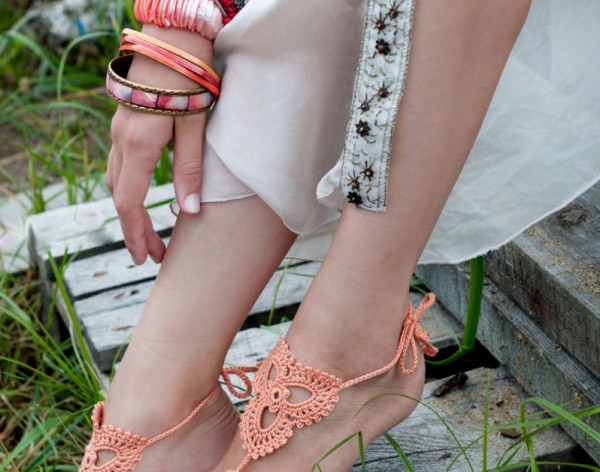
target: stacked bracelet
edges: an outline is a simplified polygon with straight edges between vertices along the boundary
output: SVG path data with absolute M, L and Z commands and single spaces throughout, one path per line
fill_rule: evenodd
M 135 0 L 134 13 L 137 20 L 143 23 L 152 23 L 159 27 L 173 27 L 177 29 L 185 29 L 199 33 L 204 37 L 213 41 L 224 26 L 224 9 L 212 0 Z
M 132 60 L 132 53 L 115 58 L 109 63 L 106 82 L 108 96 L 121 104 L 137 110 L 166 115 L 183 115 L 199 113 L 206 111 L 215 103 L 216 96 L 204 87 L 190 90 L 171 90 L 144 86 L 130 81 L 126 79 Z
M 151 37 L 144 34 L 145 38 L 140 35 L 133 36 L 124 32 L 122 36 L 122 44 L 119 49 L 121 52 L 125 51 L 138 52 L 147 56 L 154 60 L 163 64 L 189 78 L 210 91 L 217 97 L 220 93 L 220 82 L 208 70 L 214 73 L 214 71 L 204 64 L 200 66 L 197 61 L 193 62 L 177 53 L 175 48 L 165 49 L 155 43 Z
M 212 107 L 220 94 L 220 87 L 221 79 L 215 71 L 201 60 L 182 50 L 143 33 L 126 28 L 122 32 L 122 43 L 119 50 L 121 55 L 110 62 L 107 73 L 106 87 L 109 97 L 124 105 L 137 110 L 169 115 L 183 115 L 203 112 Z M 195 81 L 201 87 L 191 90 L 173 90 L 144 86 L 130 81 L 126 79 L 135 52 L 140 53 L 178 72 Z
M 145 41 L 157 46 L 166 51 L 173 53 L 205 70 L 215 81 L 218 85 L 220 82 L 220 78 L 214 70 L 203 61 L 184 51 L 156 38 L 129 28 L 122 29 L 122 36 L 131 36 Z

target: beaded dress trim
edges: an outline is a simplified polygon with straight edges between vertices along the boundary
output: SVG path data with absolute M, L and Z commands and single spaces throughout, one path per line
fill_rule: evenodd
M 403 325 L 396 355 L 388 364 L 377 370 L 350 380 L 344 381 L 335 376 L 301 364 L 295 361 L 285 340 L 281 338 L 266 359 L 255 367 L 230 372 L 239 375 L 248 386 L 246 372 L 257 370 L 254 383 L 255 395 L 250 401 L 241 417 L 240 428 L 240 436 L 243 441 L 243 446 L 247 453 L 243 461 L 234 472 L 240 472 L 251 462 L 267 455 L 284 446 L 293 435 L 294 428 L 302 428 L 319 421 L 333 410 L 338 400 L 339 391 L 383 374 L 398 364 L 402 373 L 411 374 L 416 370 L 418 361 L 417 352 L 417 343 L 422 344 L 425 355 L 434 356 L 438 351 L 430 342 L 429 335 L 419 324 L 420 315 L 435 303 L 435 296 L 431 293 L 427 295 L 416 309 L 410 308 Z M 303 390 L 308 397 L 295 403 L 292 398 L 292 390 Z M 266 425 L 264 420 L 267 411 L 276 416 L 271 424 Z M 408 350 L 412 352 L 412 365 L 406 365 Z M 226 382 L 229 386 L 230 379 L 226 378 Z
M 339 186 L 348 201 L 360 208 L 376 211 L 384 211 L 386 206 L 388 172 L 394 127 L 398 108 L 403 92 L 408 66 L 415 0 L 367 0 L 365 28 L 363 35 L 361 55 L 354 90 L 352 105 L 352 116 L 347 128 L 345 145 L 342 155 L 342 168 Z

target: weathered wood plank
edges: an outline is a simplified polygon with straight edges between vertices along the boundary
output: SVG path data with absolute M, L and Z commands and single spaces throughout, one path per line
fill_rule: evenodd
M 144 305 L 151 288 L 151 282 L 107 292 L 75 302 L 74 307 L 95 359 L 101 371 L 109 371 L 115 360 L 115 356 L 129 341 L 142 313 Z M 313 276 L 318 269 L 320 263 L 307 263 L 288 269 L 281 269 L 275 273 L 253 306 L 250 315 L 270 311 L 274 303 L 275 310 L 300 303 L 309 287 Z M 443 348 L 454 344 L 452 332 L 460 333 L 462 328 L 450 317 L 443 314 L 441 309 L 438 305 L 423 315 L 423 325 L 427 327 L 438 347 Z M 415 305 L 420 302 L 420 295 L 412 293 L 412 300 Z M 107 309 L 115 298 L 118 298 L 117 308 Z
M 579 409 L 600 404 L 600 380 L 596 377 L 546 333 L 541 327 L 490 280 L 486 278 L 478 339 L 500 362 L 504 364 L 529 394 L 542 397 L 556 404 Z M 417 274 L 429 288 L 433 290 L 447 309 L 464 324 L 468 297 L 469 281 L 468 266 L 463 264 L 458 266 L 450 265 L 440 265 L 422 266 L 418 268 Z M 566 425 L 566 430 L 596 461 L 600 463 L 600 451 L 596 442 L 576 428 Z M 600 432 L 600 417 L 596 416 L 585 421 L 595 429 Z
M 452 390 L 443 397 L 435 397 L 431 393 L 448 379 L 440 380 L 426 384 L 422 401 L 430 408 L 420 404 L 408 419 L 388 432 L 402 448 L 415 471 L 445 472 L 451 462 L 459 456 L 451 470 L 468 471 L 470 467 L 447 428 L 431 409 L 442 416 L 464 447 L 477 440 L 483 432 L 487 383 L 489 374 L 492 379 L 489 397 L 489 412 L 488 425 L 494 426 L 518 421 L 520 404 L 527 396 L 504 368 L 490 370 L 481 368 L 467 372 L 469 379 L 463 387 Z M 535 439 L 534 444 L 537 458 L 542 459 L 550 457 L 566 460 L 574 459 L 576 445 L 562 430 L 555 428 L 547 431 Z M 398 456 L 383 436 L 373 442 L 366 450 L 367 471 L 398 472 L 407 470 Z M 488 468 L 494 467 L 504 451 L 517 440 L 503 437 L 497 432 L 488 435 L 487 456 Z M 483 447 L 480 439 L 466 454 L 475 471 L 483 469 Z M 526 449 L 522 447 L 512 462 L 527 461 L 528 457 Z M 358 472 L 361 468 L 357 465 L 353 470 Z M 530 407 L 529 413 L 537 411 Z
M 287 322 L 267 327 L 246 329 L 239 332 L 236 336 L 228 352 L 225 363 L 227 365 L 254 365 L 265 357 L 275 344 L 280 336 L 284 336 L 291 323 Z M 454 343 L 451 333 L 461 333 L 462 327 L 441 305 L 437 304 L 422 316 L 422 324 L 430 333 L 432 343 L 440 348 L 446 347 Z M 411 293 L 411 300 L 414 305 L 419 304 L 422 298 L 421 294 Z M 108 388 L 108 379 L 105 374 L 103 378 L 104 385 Z M 239 399 L 231 398 L 234 402 L 239 403 Z M 233 383 L 242 386 L 237 381 Z
M 28 251 L 26 223 L 27 215 L 31 210 L 31 202 L 29 196 L 14 187 L 15 193 L 6 198 L 0 197 L 0 226 L 1 230 L 0 259 L 0 271 L 4 272 L 13 273 L 30 267 L 31 263 Z M 42 198 L 46 205 L 46 211 L 51 211 L 68 205 L 68 199 L 65 183 L 60 182 L 45 186 L 42 190 Z M 25 160 L 29 159 L 27 153 L 21 152 L 7 158 L 0 159 L 0 172 L 11 161 Z M 93 188 L 91 199 L 96 200 L 107 198 L 108 192 L 104 187 L 99 185 Z M 78 200 L 83 198 L 81 189 L 74 189 L 75 195 Z M 12 187 L 11 182 L 2 182 L 1 187 L 5 186 Z M 22 165 L 16 167 L 22 169 Z
M 486 271 L 490 277 L 504 292 L 521 306 L 554 339 L 579 360 L 598 377 L 600 377 L 600 184 L 595 186 L 563 210 L 551 216 L 516 238 L 501 249 L 486 255 Z
M 118 219 L 102 227 L 102 221 L 117 216 L 111 197 L 97 201 L 55 209 L 44 213 L 28 217 L 26 224 L 26 231 L 28 235 L 28 247 L 31 259 L 39 266 L 44 276 L 52 280 L 52 274 L 48 264 L 48 251 L 55 258 L 77 254 L 77 260 L 124 247 L 121 229 Z M 329 246 L 337 223 L 333 222 L 322 226 L 312 233 L 301 237 L 290 251 L 289 256 L 302 259 L 322 260 Z M 172 231 L 176 218 L 170 211 L 167 204 L 149 210 L 155 230 L 166 237 Z M 145 201 L 146 205 L 174 198 L 172 183 L 150 188 Z M 125 250 L 115 256 L 118 261 L 123 255 L 127 265 L 132 261 Z
M 152 281 L 127 288 L 124 292 L 122 288 L 101 294 L 75 302 L 74 307 L 96 361 L 101 370 L 108 372 L 115 360 L 115 356 L 128 342 L 139 320 L 148 295 L 151 289 Z M 275 273 L 251 310 L 251 314 L 269 311 L 275 302 L 275 309 L 299 303 L 304 296 L 319 265 L 318 263 L 309 263 L 296 266 L 291 269 L 282 269 Z M 98 312 L 95 308 L 110 306 L 107 300 L 114 299 L 124 293 L 126 293 L 118 299 L 118 308 Z
M 31 259 L 38 265 L 41 275 L 48 279 L 52 279 L 52 272 L 49 266 L 47 253 L 49 252 L 52 258 L 62 258 L 65 252 L 69 255 L 77 253 L 77 257 L 81 258 L 123 246 L 122 233 L 118 219 L 102 226 L 103 221 L 117 215 L 111 198 L 97 201 L 65 207 L 29 217 L 26 223 L 29 250 Z M 176 218 L 170 211 L 168 205 L 163 205 L 149 210 L 155 229 L 159 232 L 168 233 L 173 226 Z M 172 184 L 155 187 L 151 187 L 145 200 L 145 204 L 149 204 L 172 198 L 173 192 Z
M 130 254 L 126 248 L 121 248 L 75 260 L 65 272 L 64 279 L 72 299 L 77 300 L 112 289 L 127 290 L 127 286 L 154 279 L 158 273 L 160 266 L 149 261 L 143 265 L 137 266 L 132 262 Z M 327 225 L 312 233 L 299 237 L 287 254 L 280 267 L 297 264 L 307 260 L 321 260 L 327 251 L 333 235 L 334 225 Z M 170 238 L 164 238 L 165 244 L 169 242 Z
M 250 314 L 261 313 L 270 310 L 275 299 L 275 309 L 299 303 L 303 297 L 312 279 L 320 266 L 317 262 L 297 265 L 286 269 L 279 269 L 272 277 L 251 310 Z M 145 304 L 155 280 L 149 280 L 144 282 L 128 285 L 121 285 L 113 289 L 105 290 L 100 293 L 78 300 L 74 303 L 78 317 L 83 320 L 91 316 L 128 308 L 134 305 Z M 281 285 L 278 291 L 276 288 L 281 278 Z
M 72 300 L 77 300 L 105 292 L 109 290 L 120 289 L 146 281 L 151 281 L 155 279 L 161 266 L 154 263 L 149 259 L 145 264 L 139 266 L 133 263 L 129 251 L 125 248 L 120 248 L 74 261 L 65 271 L 64 278 Z M 164 238 L 163 240 L 167 245 L 170 238 Z

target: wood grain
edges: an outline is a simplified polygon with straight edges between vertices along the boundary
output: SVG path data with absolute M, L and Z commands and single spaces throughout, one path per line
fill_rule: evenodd
M 598 377 L 600 377 L 600 185 L 596 185 L 564 209 L 536 225 L 499 250 L 486 255 L 486 271 L 491 279 L 531 317 L 542 326 L 547 334 L 554 339 Z
M 530 395 L 542 397 L 558 405 L 567 405 L 569 409 L 581 409 L 600 404 L 600 380 L 545 332 L 543 328 L 536 322 L 494 284 L 491 280 L 487 279 L 485 285 L 478 339 L 511 373 Z M 420 267 L 417 272 L 418 276 L 436 293 L 445 306 L 456 318 L 464 323 L 468 296 L 469 282 L 468 264 L 458 265 L 429 265 Z M 600 450 L 596 442 L 576 428 L 565 425 L 567 431 L 596 461 L 600 463 Z M 600 432 L 600 417 L 595 416 L 585 421 L 593 428 Z
M 388 432 L 403 449 L 415 471 L 443 472 L 458 457 L 451 470 L 462 471 L 471 471 L 468 461 L 460 453 L 460 448 L 448 429 L 450 428 L 464 448 L 476 440 L 473 447 L 466 449 L 466 454 L 475 471 L 483 470 L 483 449 L 480 437 L 483 431 L 486 393 L 488 377 L 491 377 L 489 396 L 489 426 L 500 425 L 518 421 L 520 404 L 528 396 L 503 367 L 491 370 L 480 368 L 467 372 L 469 378 L 464 386 L 438 398 L 432 395 L 433 391 L 448 379 L 443 379 L 426 384 L 422 401 L 409 418 Z M 560 428 L 552 428 L 534 441 L 537 458 L 559 457 L 566 460 L 573 459 L 575 443 Z M 398 472 L 407 470 L 385 438 L 380 436 L 366 450 L 367 471 Z M 505 450 L 517 440 L 503 437 L 496 431 L 488 435 L 487 456 L 488 471 L 494 467 Z M 527 452 L 521 449 L 512 462 L 527 461 Z M 540 410 L 528 408 L 530 414 Z M 443 423 L 436 413 L 442 417 L 448 426 Z M 352 471 L 359 471 L 361 467 L 357 466 Z

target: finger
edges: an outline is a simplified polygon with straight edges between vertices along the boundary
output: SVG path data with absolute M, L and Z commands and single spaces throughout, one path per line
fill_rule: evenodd
M 202 157 L 205 121 L 205 114 L 175 118 L 174 136 L 173 180 L 175 193 L 178 204 L 183 211 L 190 214 L 198 213 L 200 209 L 200 192 L 202 173 Z
M 123 161 L 118 184 L 113 198 L 120 220 L 126 246 L 131 254 L 135 264 L 142 264 L 146 259 L 148 252 L 146 237 L 146 223 L 147 211 L 143 205 L 148 191 L 153 166 L 143 159 L 139 159 L 134 156 L 130 156 Z
M 146 212 L 145 236 L 148 249 L 148 253 L 152 259 L 156 264 L 161 263 L 164 257 L 166 250 L 166 246 L 158 234 L 154 231 L 151 219 L 148 213 Z
M 113 161 L 111 165 L 112 171 L 113 197 L 118 190 L 121 171 L 122 170 L 123 156 L 119 149 L 115 149 L 113 156 Z
M 119 106 L 111 123 L 111 136 L 113 143 L 110 155 L 111 161 L 110 165 L 112 176 L 111 175 L 112 189 L 112 195 L 114 196 L 117 191 L 118 187 L 119 178 L 121 170 L 123 158 L 122 151 L 123 144 L 122 143 L 123 134 L 122 124 L 123 120 L 121 118 L 122 106 Z
M 112 196 L 114 189 L 113 171 L 114 161 L 114 154 L 116 151 L 113 145 L 110 150 L 108 155 L 107 166 L 105 174 L 104 179 L 105 184 Z

